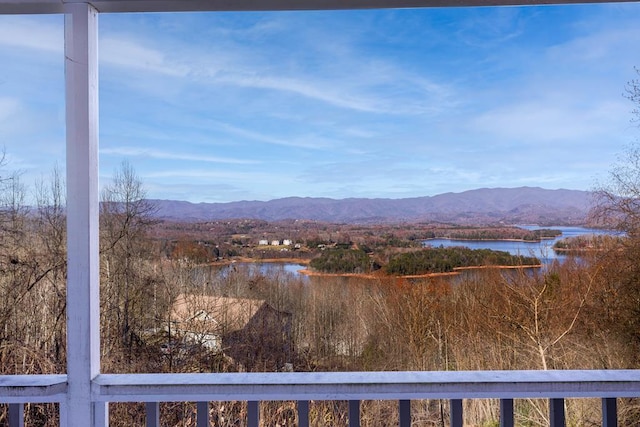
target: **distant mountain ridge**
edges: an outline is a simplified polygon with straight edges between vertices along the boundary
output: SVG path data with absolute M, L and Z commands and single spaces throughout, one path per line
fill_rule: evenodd
M 493 224 L 502 222 L 508 224 L 536 224 L 581 225 L 585 223 L 592 199 L 592 192 L 562 189 L 552 190 L 535 187 L 520 187 L 516 188 L 484 188 L 457 193 L 447 193 L 431 196 L 397 199 L 374 198 L 361 198 L 333 199 L 327 198 L 291 197 L 266 201 L 243 201 L 224 203 L 192 203 L 184 201 L 150 200 L 158 209 L 157 216 L 163 219 L 190 222 L 245 218 L 273 221 L 292 219 L 347 223 L 413 222 L 422 221 L 452 222 L 460 224 Z

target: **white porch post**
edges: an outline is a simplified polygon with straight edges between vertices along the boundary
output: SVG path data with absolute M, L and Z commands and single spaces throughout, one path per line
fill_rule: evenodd
M 98 74 L 97 51 L 97 12 L 91 5 L 84 3 L 67 3 L 65 11 L 65 61 L 67 149 L 66 158 L 67 180 L 67 238 L 68 260 L 67 299 L 67 364 L 68 386 L 66 414 L 67 426 L 104 426 L 105 411 L 103 407 L 95 408 L 92 402 L 91 381 L 100 372 L 99 251 L 98 223 L 99 205 L 98 168 Z

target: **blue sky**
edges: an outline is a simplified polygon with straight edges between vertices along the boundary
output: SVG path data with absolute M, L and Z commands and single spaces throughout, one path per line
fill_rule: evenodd
M 546 188 L 591 189 L 607 172 L 625 146 L 636 140 L 639 130 L 630 123 L 632 104 L 622 96 L 626 82 L 637 77 L 633 66 L 640 66 L 640 4 L 306 12 L 100 15 L 100 182 L 106 183 L 124 159 L 133 166 L 146 187 L 148 197 L 203 202 L 274 199 L 288 196 L 404 198 L 490 187 L 540 186 Z M 9 163 L 5 169 L 20 170 L 26 186 L 48 176 L 54 166 L 64 167 L 63 17 L 59 16 L 1 16 L 0 21 L 0 143 L 5 148 Z

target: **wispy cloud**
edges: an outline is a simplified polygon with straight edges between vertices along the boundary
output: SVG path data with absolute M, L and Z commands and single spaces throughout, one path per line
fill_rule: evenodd
M 595 26 L 592 22 L 583 24 L 591 27 L 582 29 L 581 34 L 548 48 L 549 59 L 557 63 L 568 64 L 587 64 L 605 60 L 610 61 L 615 58 L 617 60 L 608 65 L 620 66 L 620 61 L 631 63 L 637 62 L 635 58 L 627 54 L 635 48 L 640 32 L 636 20 L 628 21 L 624 19 L 616 25 L 607 25 L 607 21 L 598 22 Z M 609 64 L 603 63 L 597 65 L 601 67 Z
M 223 202 L 253 199 L 259 199 L 265 195 L 259 194 L 240 186 L 224 183 L 218 183 L 214 185 L 210 183 L 202 184 L 196 182 L 182 183 L 178 184 L 156 183 L 152 181 L 148 181 L 144 183 L 147 188 L 147 194 L 149 198 L 153 198 L 173 200 L 184 200 L 196 203 L 199 202 Z
M 498 141 L 504 141 L 512 145 L 522 144 L 525 140 L 530 143 L 562 142 L 569 144 L 584 143 L 596 137 L 612 136 L 610 132 L 612 128 L 618 128 L 620 133 L 624 127 L 626 111 L 624 100 L 615 103 L 611 102 L 599 105 L 579 106 L 568 104 L 561 105 L 556 98 L 549 97 L 539 102 L 524 102 L 513 105 L 506 105 L 479 115 L 471 122 L 470 127 L 478 132 L 487 133 Z
M 0 123 L 7 121 L 13 117 L 19 112 L 20 108 L 20 102 L 18 99 L 5 97 L 0 97 Z
M 156 159 L 171 160 L 176 160 L 194 162 L 216 163 L 242 165 L 252 165 L 261 163 L 260 161 L 244 159 L 229 158 L 205 155 L 200 155 L 180 153 L 152 149 L 132 147 L 116 147 L 112 148 L 104 148 L 100 149 L 100 154 L 105 155 L 113 155 L 129 157 L 144 157 Z
M 455 35 L 463 42 L 473 47 L 485 49 L 488 47 L 498 48 L 503 47 L 505 43 L 519 37 L 525 33 L 523 20 L 526 20 L 521 8 L 488 8 L 484 9 L 476 9 L 469 14 L 466 19 L 462 19 Z
M 64 48 L 64 43 L 62 21 L 62 17 L 37 16 L 26 17 L 18 16 L 4 16 L 0 15 L 0 46 L 5 46 L 49 52 L 58 53 L 62 53 Z
M 448 85 L 437 82 L 422 75 L 414 75 L 383 58 L 348 56 L 343 52 L 328 52 L 320 48 L 322 43 L 295 48 L 305 57 L 310 54 L 303 49 L 317 51 L 319 68 L 309 68 L 308 64 L 299 63 L 300 59 L 277 61 L 269 53 L 262 50 L 262 45 L 252 48 L 236 48 L 237 42 L 223 39 L 208 40 L 204 38 L 196 45 L 183 41 L 173 41 L 170 46 L 162 46 L 159 40 L 154 42 L 131 33 L 125 35 L 109 33 L 101 38 L 101 57 L 105 63 L 140 72 L 151 72 L 186 80 L 199 85 L 214 87 L 236 87 L 251 90 L 257 89 L 291 95 L 326 104 L 337 108 L 367 113 L 392 114 L 429 114 L 451 104 L 454 98 Z M 296 52 L 291 52 L 292 59 L 296 57 Z M 210 48 L 207 43 L 211 43 L 216 48 Z M 357 52 L 354 48 L 346 51 Z
M 441 109 L 445 91 L 441 86 L 426 82 L 425 79 L 411 79 L 401 73 L 392 73 L 388 71 L 384 79 L 374 78 L 364 71 L 353 81 L 341 81 L 339 75 L 329 81 L 312 76 L 292 76 L 256 75 L 252 76 L 236 74 L 218 78 L 218 82 L 252 88 L 286 92 L 292 94 L 331 105 L 335 107 L 362 112 L 370 113 L 399 115 L 403 114 L 418 115 Z M 432 105 L 430 101 L 436 101 Z
M 327 148 L 325 144 L 318 144 L 305 138 L 297 137 L 286 138 L 278 137 L 280 138 L 273 137 L 263 132 L 253 131 L 246 128 L 242 128 L 226 123 L 218 122 L 214 122 L 214 125 L 223 131 L 227 133 L 247 139 L 274 145 L 302 148 L 317 149 Z
M 145 46 L 141 43 L 134 40 L 120 37 L 105 37 L 100 40 L 100 58 L 103 63 L 140 71 L 141 72 L 152 72 L 174 77 L 185 77 L 190 71 L 190 67 L 186 65 L 178 63 L 163 52 L 159 50 Z
M 218 180 L 224 180 L 224 182 L 231 182 L 247 184 L 248 183 L 258 187 L 262 187 L 266 185 L 280 184 L 287 181 L 287 176 L 285 172 L 280 173 L 266 172 L 260 171 L 252 172 L 229 170 L 218 170 L 189 168 L 190 169 L 175 169 L 144 173 L 143 177 L 151 179 L 170 178 L 175 180 L 184 179 L 197 179 L 199 182 L 208 181 L 212 184 L 217 184 Z

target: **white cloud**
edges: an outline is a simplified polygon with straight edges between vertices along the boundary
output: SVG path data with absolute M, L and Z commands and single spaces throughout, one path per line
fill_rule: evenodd
M 435 81 L 423 74 L 415 75 L 392 61 L 371 55 L 364 55 L 351 48 L 344 47 L 339 52 L 327 50 L 315 40 L 294 48 L 292 52 L 282 52 L 284 57 L 273 58 L 274 52 L 265 49 L 265 41 L 241 43 L 225 34 L 210 41 L 205 34 L 196 44 L 191 40 L 172 39 L 170 44 L 152 34 L 137 35 L 132 33 L 109 34 L 101 39 L 100 53 L 102 60 L 106 63 L 142 73 L 152 72 L 180 79 L 180 84 L 189 83 L 210 88 L 230 87 L 267 90 L 296 96 L 343 109 L 366 113 L 414 115 L 433 114 L 452 106 L 453 97 L 449 86 Z M 318 67 L 310 67 L 305 60 L 317 53 Z M 162 96 L 166 93 L 166 89 L 158 88 L 158 94 Z M 144 74 L 137 78 L 144 81 Z M 350 40 L 341 40 L 348 45 Z M 271 33 L 268 37 L 279 37 Z M 265 24 L 268 29 L 273 26 Z
M 20 101 L 14 98 L 0 97 L 0 123 L 10 120 L 13 117 L 20 111 Z
M 62 53 L 64 49 L 64 40 L 62 20 L 60 17 L 59 23 L 55 23 L 50 17 L 38 17 L 4 16 L 0 15 L 0 45 L 19 48 L 23 48 L 56 53 Z
M 549 54 L 551 61 L 571 64 L 592 63 L 600 61 L 612 61 L 610 64 L 620 65 L 620 61 L 632 62 L 636 59 L 628 53 L 632 51 L 637 47 L 637 40 L 640 39 L 640 29 L 637 28 L 637 22 L 630 26 L 625 26 L 614 28 L 607 28 L 592 32 L 582 36 L 576 37 L 564 43 L 553 46 L 549 49 Z
M 291 138 L 278 138 L 267 135 L 261 132 L 249 130 L 248 128 L 240 128 L 226 123 L 216 122 L 216 125 L 222 130 L 228 133 L 244 138 L 269 144 L 291 147 L 315 149 L 325 148 L 327 144 L 318 144 L 317 141 L 313 141 L 308 139 L 299 137 Z
M 308 98 L 328 103 L 337 107 L 366 112 L 385 112 L 377 104 L 374 99 L 367 99 L 363 96 L 357 96 L 341 90 L 338 84 L 329 86 L 311 81 L 308 79 L 287 78 L 261 75 L 251 76 L 230 75 L 224 78 L 218 80 L 223 83 L 229 83 L 241 86 L 262 89 L 267 89 L 288 92 Z
M 153 72 L 175 77 L 185 77 L 188 73 L 190 69 L 188 66 L 179 64 L 168 58 L 165 53 L 159 50 L 145 46 L 131 38 L 117 37 L 105 37 L 100 40 L 100 59 L 107 64 L 138 70 L 142 72 Z
M 99 43 L 99 59 L 104 64 L 145 73 L 152 73 L 204 84 L 223 84 L 247 88 L 264 89 L 288 93 L 341 108 L 368 113 L 401 114 L 419 114 L 431 111 L 434 105 L 442 106 L 447 90 L 442 86 L 422 77 L 412 76 L 390 64 L 380 60 L 349 58 L 338 55 L 330 58 L 330 52 L 323 52 L 325 63 L 331 63 L 330 69 L 342 69 L 345 75 L 322 76 L 327 69 L 310 73 L 302 68 L 298 74 L 283 73 L 257 48 L 245 48 L 239 53 L 219 55 L 227 40 L 217 40 L 221 48 L 214 52 L 203 44 L 195 46 L 177 43 L 169 48 L 157 46 L 133 34 L 107 34 L 101 36 Z M 41 50 L 59 53 L 63 51 L 64 44 L 62 23 L 42 22 L 33 18 L 2 17 L 3 22 L 0 26 L 0 45 Z M 260 28 L 274 28 L 269 22 L 256 26 Z M 416 102 L 414 95 L 426 97 Z
M 155 198 L 173 200 L 182 200 L 196 203 L 201 202 L 228 202 L 251 199 L 259 199 L 260 197 L 248 190 L 240 188 L 234 185 L 230 185 L 222 183 L 217 183 L 213 186 L 211 183 L 201 184 L 191 182 L 180 184 L 171 184 L 163 183 L 145 182 L 148 198 Z
M 470 126 L 472 130 L 482 132 L 508 143 L 514 143 L 518 141 L 526 141 L 532 143 L 561 141 L 571 144 L 605 136 L 614 137 L 608 132 L 616 128 L 622 130 L 620 126 L 626 121 L 626 108 L 623 98 L 618 102 L 605 102 L 601 104 L 579 105 L 563 105 L 550 97 L 537 102 L 525 102 L 517 104 L 504 105 L 479 115 L 472 120 Z
M 153 179 L 159 179 L 170 178 L 175 182 L 181 179 L 186 179 L 193 183 L 203 184 L 208 181 L 212 181 L 217 184 L 221 180 L 225 180 L 222 182 L 228 182 L 249 184 L 256 187 L 285 183 L 291 181 L 286 173 L 270 172 L 246 172 L 238 171 L 202 169 L 189 168 L 187 169 L 175 169 L 143 173 L 144 178 Z
M 200 155 L 170 152 L 166 151 L 134 147 L 118 147 L 116 148 L 106 148 L 100 149 L 100 155 L 115 155 L 133 157 L 143 157 L 168 160 L 177 160 L 195 162 L 220 163 L 225 164 L 248 165 L 261 163 L 260 161 L 212 156 L 206 155 Z
M 366 113 L 405 115 L 433 114 L 450 107 L 454 104 L 450 88 L 422 77 L 415 76 L 398 69 L 390 64 L 384 64 L 379 61 L 365 66 L 355 64 L 350 61 L 344 61 L 342 68 L 344 73 L 335 75 L 322 74 L 322 70 L 312 73 L 301 71 L 299 75 L 276 75 L 266 71 L 243 73 L 241 69 L 213 76 L 215 82 L 250 88 L 271 90 L 285 92 L 331 105 L 335 107 Z M 342 58 L 332 58 L 333 61 L 342 61 Z

